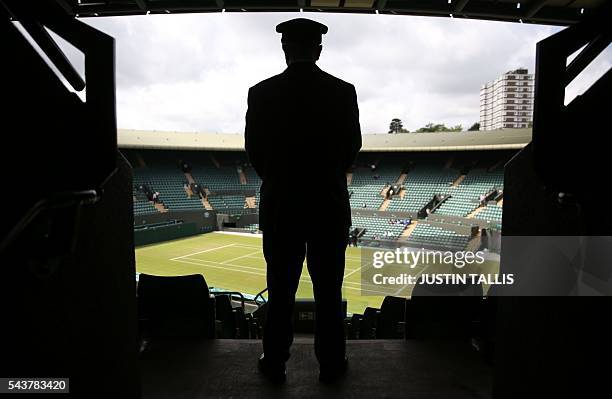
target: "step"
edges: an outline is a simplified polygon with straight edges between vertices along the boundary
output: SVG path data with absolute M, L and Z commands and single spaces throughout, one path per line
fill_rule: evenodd
M 347 185 L 351 185 L 352 184 L 352 180 L 353 174 L 352 172 L 347 172 L 346 177 L 347 181 Z
M 245 199 L 246 203 L 246 207 L 252 209 L 256 208 L 256 197 L 254 196 L 250 197 L 246 197 Z
M 202 203 L 205 209 L 208 210 L 214 210 L 214 209 L 210 203 L 206 198 L 202 198 Z
M 209 157 L 211 161 L 217 169 L 221 167 L 221 165 L 214 155 L 211 153 L 210 152 Z
M 461 175 L 453 182 L 452 187 L 457 187 L 466 177 L 466 175 Z
M 474 218 L 475 216 L 486 208 L 485 206 L 480 206 L 473 211 L 469 213 L 466 217 L 467 218 Z
M 387 193 L 390 189 L 391 187 L 386 185 L 378 194 L 384 198 L 388 197 L 387 196 Z
M 386 211 L 387 209 L 390 204 L 391 200 L 389 199 L 384 199 L 379 209 L 379 211 Z
M 401 173 L 396 182 L 397 185 L 402 185 L 405 181 L 408 175 L 407 173 Z
M 454 157 L 452 157 L 448 159 L 445 164 L 444 169 L 450 169 L 452 166 L 454 162 Z
M 280 387 L 267 383 L 257 371 L 256 362 L 262 351 L 261 340 L 166 340 L 152 343 L 140 356 L 142 399 L 173 398 L 290 398 L 406 398 L 437 399 L 492 398 L 492 368 L 486 365 L 476 351 L 467 343 L 458 341 L 376 340 L 347 341 L 349 369 L 344 379 L 332 387 L 318 383 L 318 366 L 314 353 L 313 338 L 296 338 L 292 347 L 290 359 L 287 364 L 287 383 Z
M 416 225 L 419 223 L 415 221 L 413 221 L 402 233 L 399 238 L 401 239 L 405 239 L 409 237 L 416 227 Z
M 465 251 L 471 252 L 475 252 L 479 249 L 481 242 L 481 232 L 479 229 L 479 232 L 472 238 L 470 240 L 467 245 L 465 249 Z
M 185 176 L 187 180 L 190 184 L 195 184 L 196 182 L 191 173 L 184 173 Z
M 247 178 L 245 174 L 243 169 L 241 168 L 237 169 L 237 171 L 239 175 L 239 181 L 241 185 L 246 185 L 247 183 Z
M 154 207 L 160 212 L 163 213 L 168 212 L 168 210 L 163 204 L 159 203 L 153 203 Z

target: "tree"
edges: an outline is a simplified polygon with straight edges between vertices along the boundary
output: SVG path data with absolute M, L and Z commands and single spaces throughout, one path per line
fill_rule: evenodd
M 475 122 L 468 130 L 469 131 L 476 131 L 480 130 L 480 124 L 479 122 Z
M 445 131 L 457 132 L 462 131 L 462 125 L 458 125 L 450 127 L 445 126 L 445 124 L 440 124 L 428 123 L 423 127 L 418 129 L 416 132 L 447 132 Z
M 389 134 L 400 133 L 406 133 L 410 132 L 408 130 L 403 128 L 403 126 L 402 121 L 398 118 L 393 118 L 389 126 Z
M 434 125 L 433 123 L 429 123 L 425 125 L 425 126 L 418 129 L 417 128 L 417 132 L 434 132 L 439 131 L 439 127 L 442 126 L 438 124 Z

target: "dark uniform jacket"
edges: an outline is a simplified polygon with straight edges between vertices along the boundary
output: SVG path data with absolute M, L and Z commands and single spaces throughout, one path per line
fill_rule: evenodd
M 352 164 L 361 146 L 361 138 L 357 100 L 354 86 L 323 71 L 314 63 L 306 62 L 292 63 L 283 73 L 265 80 L 250 88 L 248 98 L 248 110 L 246 115 L 245 146 L 250 161 L 263 182 L 261 187 L 259 224 L 262 231 L 278 230 L 284 226 L 300 227 L 332 224 L 341 228 L 348 228 L 352 222 L 346 180 L 346 172 Z

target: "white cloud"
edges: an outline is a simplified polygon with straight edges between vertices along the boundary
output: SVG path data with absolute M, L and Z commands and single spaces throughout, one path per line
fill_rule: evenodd
M 442 122 L 448 125 L 462 124 L 466 128 L 478 119 L 480 85 L 511 69 L 527 66 L 533 72 L 536 42 L 560 29 L 554 27 L 483 21 L 402 16 L 305 13 L 298 15 L 315 19 L 328 25 L 329 33 L 323 37 L 323 51 L 319 65 L 328 72 L 354 84 L 357 88 L 363 133 L 385 133 L 391 118 L 400 117 L 408 129 L 413 130 L 429 122 Z M 88 23 L 115 37 L 117 49 L 117 90 L 118 124 L 121 128 L 238 133 L 243 131 L 247 89 L 259 81 L 281 72 L 285 67 L 278 34 L 273 30 L 278 22 L 299 16 L 293 13 L 215 13 L 86 19 Z M 612 57 L 608 53 L 601 62 L 608 66 Z

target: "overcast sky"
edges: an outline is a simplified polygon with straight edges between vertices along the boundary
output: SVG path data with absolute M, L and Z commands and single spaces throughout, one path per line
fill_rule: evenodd
M 386 133 L 390 120 L 395 117 L 402 119 L 405 129 L 414 130 L 429 122 L 464 125 L 464 130 L 479 119 L 479 87 L 509 70 L 521 67 L 534 71 L 536 42 L 560 29 L 556 27 L 456 19 L 377 15 L 306 13 L 213 13 L 207 14 L 159 15 L 82 19 L 116 38 L 118 128 L 243 133 L 248 88 L 262 80 L 283 71 L 286 66 L 275 27 L 279 22 L 300 16 L 314 19 L 328 25 L 329 31 L 323 38 L 323 50 L 319 64 L 322 69 L 356 85 L 363 133 Z M 590 72 L 600 74 L 612 65 L 612 53 L 609 48 Z

